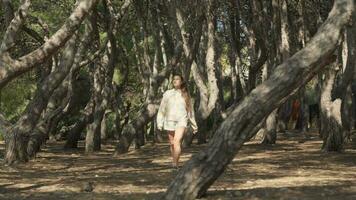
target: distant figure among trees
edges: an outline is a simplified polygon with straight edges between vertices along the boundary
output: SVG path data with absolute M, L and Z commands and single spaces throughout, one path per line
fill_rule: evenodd
M 187 85 L 182 76 L 177 74 L 173 76 L 172 84 L 174 88 L 166 91 L 163 96 L 159 109 L 157 116 L 157 126 L 159 130 L 166 130 L 168 133 L 171 154 L 173 159 L 173 163 L 172 164 L 175 169 L 178 169 L 179 165 L 178 166 L 179 159 L 181 152 L 181 142 L 189 122 L 193 130 L 193 133 L 197 133 L 198 129 L 189 93 L 187 89 Z

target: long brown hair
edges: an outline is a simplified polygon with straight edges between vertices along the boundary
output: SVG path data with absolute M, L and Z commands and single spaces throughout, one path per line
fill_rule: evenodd
M 189 114 L 192 114 L 192 106 L 191 104 L 190 97 L 187 84 L 182 75 L 178 74 L 174 74 L 173 77 L 174 78 L 175 76 L 179 76 L 181 80 L 181 84 L 180 88 L 182 93 L 182 95 L 185 101 L 186 105 L 186 109 Z

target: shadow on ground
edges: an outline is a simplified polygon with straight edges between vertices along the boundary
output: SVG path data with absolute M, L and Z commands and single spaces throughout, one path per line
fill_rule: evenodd
M 170 166 L 171 160 L 167 143 L 153 145 L 149 144 L 139 150 L 132 151 L 128 154 L 113 157 L 114 143 L 103 145 L 103 151 L 90 155 L 84 155 L 83 143 L 79 143 L 81 148 L 74 150 L 62 150 L 63 142 L 48 143 L 35 159 L 26 164 L 19 165 L 15 167 L 0 165 L 0 199 L 61 199 L 65 200 L 74 199 L 82 200 L 96 199 L 158 199 L 163 193 L 175 175 Z M 203 199 L 321 199 L 338 199 L 347 200 L 356 199 L 356 145 L 348 145 L 344 153 L 323 153 L 319 151 L 321 143 L 316 134 L 311 134 L 307 140 L 296 132 L 286 135 L 279 135 L 279 140 L 277 144 L 272 146 L 266 146 L 251 142 L 247 143 L 237 155 L 226 171 L 214 184 Z M 195 145 L 183 151 L 182 163 L 186 162 L 192 154 L 204 148 L 205 145 Z M 0 143 L 0 157 L 2 160 L 4 153 L 4 144 Z M 89 183 L 93 185 L 93 192 L 86 192 L 85 189 Z

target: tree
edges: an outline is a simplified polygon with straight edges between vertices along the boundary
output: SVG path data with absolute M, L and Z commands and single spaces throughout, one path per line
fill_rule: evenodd
M 14 18 L 11 22 L 4 36 L 1 47 L 0 55 L 1 59 L 0 64 L 0 86 L 2 87 L 9 81 L 23 73 L 32 69 L 35 65 L 40 63 L 57 51 L 65 44 L 67 40 L 71 38 L 66 47 L 65 52 L 66 56 L 60 66 L 48 75 L 43 81 L 41 85 L 37 90 L 34 99 L 28 104 L 26 109 L 20 118 L 5 134 L 6 150 L 5 161 L 8 165 L 17 162 L 25 162 L 29 160 L 27 150 L 30 139 L 30 134 L 36 126 L 44 109 L 46 108 L 48 101 L 54 91 L 68 74 L 72 66 L 77 47 L 75 43 L 78 36 L 71 37 L 79 26 L 86 15 L 86 13 L 92 9 L 97 1 L 79 1 L 76 8 L 59 31 L 55 34 L 42 46 L 34 51 L 22 57 L 17 60 L 13 60 L 8 52 L 14 41 L 14 36 L 23 22 L 25 13 L 29 6 L 30 1 L 24 1 Z M 30 148 L 31 150 L 38 148 Z
M 257 132 L 256 125 L 260 123 L 263 118 L 283 103 L 290 95 L 294 93 L 314 76 L 316 72 L 320 71 L 324 66 L 332 62 L 331 55 L 337 46 L 340 35 L 340 31 L 347 22 L 354 9 L 354 2 L 351 0 L 339 0 L 334 3 L 333 8 L 324 24 L 319 28 L 318 32 L 303 49 L 299 51 L 276 68 L 270 78 L 253 90 L 233 111 L 225 121 L 221 124 L 207 148 L 195 155 L 188 161 L 169 186 L 165 194 L 162 199 L 194 199 L 205 194 L 209 187 L 221 174 L 234 157 L 245 141 L 251 138 Z
M 14 43 L 14 39 L 22 24 L 25 19 L 28 9 L 30 5 L 30 0 L 25 0 L 15 15 L 15 18 L 11 22 L 7 29 L 2 41 L 0 53 L 0 88 L 3 88 L 8 82 L 22 74 L 32 69 L 58 51 L 69 39 L 79 27 L 82 21 L 86 16 L 86 15 L 96 4 L 98 0 L 80 1 L 77 6 L 61 28 L 53 35 L 39 48 L 17 59 L 12 59 L 8 52 Z
M 343 151 L 346 138 L 350 135 L 350 114 L 348 114 L 350 108 L 347 104 L 347 95 L 351 93 L 350 89 L 356 67 L 355 62 L 356 56 L 355 51 L 356 39 L 355 41 L 356 29 L 355 21 L 356 19 L 354 11 L 352 19 L 352 25 L 346 29 L 346 39 L 347 57 L 345 69 L 342 69 L 342 64 L 336 63 L 326 70 L 325 77 L 320 100 L 321 110 L 321 125 L 320 134 L 323 139 L 322 151 Z M 343 71 L 341 80 L 338 85 L 336 81 L 336 76 L 341 73 Z

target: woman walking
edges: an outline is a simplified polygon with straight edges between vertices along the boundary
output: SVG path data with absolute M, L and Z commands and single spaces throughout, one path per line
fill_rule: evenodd
M 168 134 L 170 145 L 170 149 L 173 160 L 172 166 L 176 169 L 178 169 L 178 165 L 179 159 L 181 152 L 181 142 L 186 129 L 189 122 L 193 130 L 194 135 L 198 130 L 191 102 L 186 83 L 181 75 L 174 75 L 172 82 L 174 88 L 166 91 L 163 95 L 162 101 L 161 101 L 157 116 L 157 126 L 159 130 L 166 130 Z

